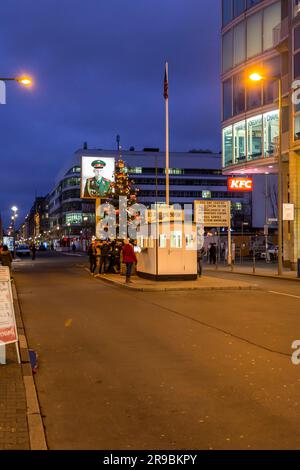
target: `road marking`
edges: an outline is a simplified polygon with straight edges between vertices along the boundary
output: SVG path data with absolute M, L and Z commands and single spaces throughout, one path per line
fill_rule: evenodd
M 293 295 L 280 292 L 272 291 L 270 291 L 268 292 L 273 294 L 285 296 L 293 298 L 300 299 L 300 296 Z

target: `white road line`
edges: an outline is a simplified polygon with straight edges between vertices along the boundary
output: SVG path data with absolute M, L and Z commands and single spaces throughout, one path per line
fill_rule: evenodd
M 300 296 L 293 295 L 280 292 L 273 291 L 269 291 L 269 293 L 279 295 L 285 296 L 293 298 L 300 299 Z

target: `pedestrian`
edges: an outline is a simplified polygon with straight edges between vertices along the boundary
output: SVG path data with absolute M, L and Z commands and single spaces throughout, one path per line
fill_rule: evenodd
M 197 250 L 197 268 L 198 274 L 201 278 L 202 275 L 203 269 L 203 257 L 205 256 L 206 252 L 206 250 L 204 246 L 203 247 Z
M 217 252 L 215 243 L 212 243 L 209 250 L 209 254 L 210 264 L 214 264 L 215 266 L 216 262 L 216 256 Z
M 74 242 L 72 245 L 72 252 L 75 253 L 76 251 L 76 246 Z
M 0 259 L 2 266 L 6 266 L 9 268 L 11 280 L 12 278 L 12 263 L 13 259 L 12 255 L 7 246 L 8 245 L 3 245 L 2 250 L 0 254 Z
M 99 271 L 99 275 L 103 274 L 102 273 L 102 266 L 104 275 L 106 272 L 107 261 L 109 256 L 110 249 L 110 245 L 108 241 L 104 239 L 101 247 L 100 258 Z
M 31 247 L 32 260 L 35 260 L 36 256 L 36 247 L 34 243 Z
M 137 263 L 137 259 L 134 250 L 133 246 L 130 243 L 129 239 L 124 239 L 124 244 L 122 250 L 123 259 L 123 263 L 126 264 L 126 283 L 132 283 L 131 279 L 131 275 L 132 269 L 134 263 Z
M 93 275 L 95 271 L 96 267 L 97 257 L 97 253 L 96 248 L 94 243 L 92 243 L 89 248 L 88 250 L 88 254 L 90 263 L 90 274 Z

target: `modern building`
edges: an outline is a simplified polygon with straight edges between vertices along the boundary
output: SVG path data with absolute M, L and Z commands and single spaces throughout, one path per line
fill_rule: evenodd
M 35 198 L 34 202 L 31 208 L 19 230 L 21 237 L 27 240 L 32 239 L 32 240 L 42 238 L 44 239 L 48 237 L 49 231 L 49 214 L 48 197 L 42 197 L 40 196 Z
M 281 156 L 283 180 L 283 202 L 295 205 L 295 221 L 284 222 L 284 263 L 294 269 L 300 256 L 300 105 L 295 105 L 292 100 L 294 87 L 300 87 L 300 82 L 296 83 L 300 78 L 300 0 L 222 0 L 222 18 L 223 22 L 222 33 L 222 100 L 223 174 L 228 175 L 237 175 L 264 174 L 267 182 L 271 178 L 267 175 L 278 173 L 279 139 L 279 78 L 282 85 L 282 124 L 281 133 L 282 151 Z M 260 74 L 263 79 L 255 82 L 248 79 L 253 72 Z

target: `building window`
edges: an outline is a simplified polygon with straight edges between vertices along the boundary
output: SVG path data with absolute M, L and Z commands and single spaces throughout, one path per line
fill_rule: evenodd
M 173 248 L 182 248 L 182 232 L 180 231 L 173 231 L 175 232 L 171 232 L 170 237 L 170 247 Z
M 223 83 L 223 120 L 226 120 L 232 117 L 232 80 L 231 78 L 229 79 Z
M 234 61 L 233 59 L 234 64 L 233 65 L 235 66 L 245 61 L 246 55 L 246 39 L 245 22 L 243 21 L 237 25 L 234 29 L 234 40 L 233 38 L 234 46 Z
M 250 8 L 261 2 L 263 0 L 247 0 L 247 8 Z
M 129 167 L 128 169 L 128 173 L 131 174 L 142 174 L 142 167 Z
M 296 26 L 294 30 L 294 52 L 298 51 L 300 48 L 300 26 Z
M 294 137 L 295 141 L 299 141 L 300 139 L 300 115 L 296 115 L 294 121 Z
M 223 130 L 223 153 L 224 165 L 225 167 L 233 164 L 233 129 L 231 125 Z
M 278 147 L 279 125 L 279 113 L 277 110 L 264 114 L 264 157 L 270 157 L 277 153 Z
M 207 191 L 202 191 L 202 198 L 205 199 L 210 199 L 211 197 L 211 191 L 209 191 L 205 190 Z M 222 185 L 224 184 L 223 182 Z
M 244 112 L 245 110 L 245 82 L 244 75 L 243 73 L 241 74 L 235 75 L 233 79 L 233 115 L 237 115 Z
M 263 47 L 264 51 L 273 48 L 273 30 L 281 21 L 281 2 L 278 2 L 272 5 L 271 5 L 264 10 L 264 18 L 263 41 Z
M 235 18 L 242 14 L 244 11 L 246 6 L 245 4 L 245 0 L 233 0 L 233 4 L 234 16 Z
M 65 224 L 69 224 L 67 223 L 74 224 L 81 224 L 82 222 L 82 213 L 69 213 L 65 215 Z
M 262 115 L 261 115 L 248 119 L 247 123 L 248 141 L 248 160 L 259 158 L 262 156 L 262 146 L 263 122 Z
M 261 53 L 262 51 L 262 11 L 261 11 L 251 16 L 247 19 L 247 57 L 248 59 L 252 57 Z
M 233 64 L 233 31 L 232 29 L 223 35 L 223 73 L 224 73 L 232 68 Z
M 252 82 L 247 88 L 247 109 L 249 110 L 253 109 L 262 105 L 262 86 L 261 82 Z
M 293 4 L 294 14 L 295 18 L 300 12 L 300 0 L 293 0 Z
M 299 52 L 294 55 L 294 79 L 296 79 L 300 78 L 300 52 Z
M 264 105 L 271 104 L 278 98 L 278 82 L 273 80 L 263 80 L 263 97 Z M 280 77 L 280 59 L 281 58 L 277 57 L 269 61 L 264 62 L 264 69 L 266 72 L 266 76 L 275 77 Z
M 233 11 L 232 4 L 232 0 L 222 0 L 222 4 L 223 20 L 223 26 L 227 25 L 233 18 Z
M 241 121 L 241 122 L 235 124 L 233 128 L 234 132 L 234 163 L 239 163 L 245 160 L 246 158 L 246 125 L 245 121 Z

